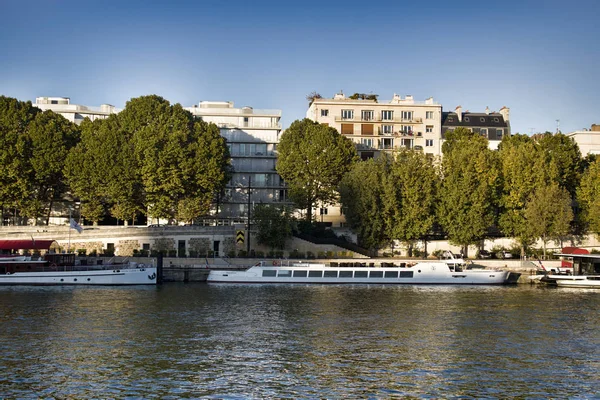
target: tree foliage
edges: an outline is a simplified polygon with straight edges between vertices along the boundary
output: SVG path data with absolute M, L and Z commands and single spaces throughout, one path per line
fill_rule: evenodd
M 487 139 L 464 128 L 458 128 L 452 132 L 446 133 L 446 140 L 443 145 L 442 180 L 439 199 L 438 218 L 451 243 L 458 245 L 465 246 L 478 243 L 486 237 L 489 229 L 495 223 L 495 209 L 500 181 L 500 176 L 496 154 L 489 149 Z
M 558 181 L 558 171 L 556 163 L 549 163 L 540 147 L 529 137 L 524 135 L 516 135 L 511 137 L 505 137 L 500 145 L 499 152 L 503 184 L 500 202 L 501 210 L 499 221 L 500 227 L 505 234 L 513 237 L 524 247 L 530 244 L 534 238 L 529 228 L 529 224 L 525 214 L 525 207 L 532 194 L 541 188 Z
M 415 241 L 423 239 L 430 233 L 434 224 L 436 215 L 437 193 L 439 185 L 439 177 L 433 164 L 433 160 L 421 152 L 405 149 L 399 149 L 393 156 L 390 173 L 383 179 L 384 191 L 383 211 L 387 219 L 388 234 L 391 239 L 396 240 L 412 245 Z
M 82 123 L 82 140 L 69 159 L 67 170 L 70 182 L 75 193 L 90 205 L 82 208 L 84 216 L 96 221 L 102 208 L 108 209 L 114 217 L 124 219 L 133 218 L 137 212 L 146 211 L 153 217 L 187 222 L 208 212 L 212 201 L 217 193 L 222 190 L 231 176 L 230 158 L 226 142 L 216 125 L 194 120 L 192 115 L 178 104 L 172 105 L 161 97 L 152 95 L 136 98 L 129 101 L 122 112 L 102 121 Z
M 257 231 L 256 237 L 259 244 L 265 245 L 271 248 L 284 249 L 287 241 L 292 235 L 292 224 L 293 220 L 290 213 L 287 209 L 271 205 L 263 204 L 259 204 L 254 207 L 252 215 L 252 222 Z
M 583 220 L 586 224 L 589 230 L 600 237 L 600 159 L 591 163 L 584 173 L 582 177 L 580 186 L 577 192 L 577 198 L 582 210 L 583 216 L 582 214 Z
M 360 244 L 370 249 L 378 249 L 390 243 L 389 219 L 384 214 L 384 187 L 382 183 L 390 173 L 392 159 L 388 157 L 381 157 L 377 159 L 372 159 L 355 164 L 349 172 L 341 181 L 339 186 L 340 200 L 346 220 L 352 230 L 357 233 L 358 239 Z
M 570 224 L 573 219 L 572 202 L 570 194 L 565 188 L 561 188 L 557 183 L 553 183 L 542 187 L 533 192 L 526 204 L 524 210 L 524 216 L 526 220 L 530 236 L 534 238 L 540 238 L 543 243 L 543 248 L 544 256 L 546 256 L 546 244 L 552 238 L 559 238 L 568 234 L 570 229 Z
M 294 121 L 282 136 L 278 148 L 277 171 L 287 183 L 290 189 L 290 197 L 300 209 L 307 209 L 306 217 L 309 222 L 312 217 L 312 209 L 317 202 L 324 204 L 332 204 L 338 199 L 337 187 L 341 179 L 358 159 L 354 144 L 348 139 L 339 134 L 335 129 L 312 121 L 308 119 Z

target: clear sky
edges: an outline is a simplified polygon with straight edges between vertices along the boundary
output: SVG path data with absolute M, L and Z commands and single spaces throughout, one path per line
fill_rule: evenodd
M 379 94 L 381 100 L 390 100 L 395 92 L 422 100 L 431 96 L 451 112 L 458 105 L 473 112 L 482 112 L 486 106 L 497 111 L 504 105 L 510 108 L 513 134 L 556 130 L 558 119 L 563 133 L 589 127 L 593 123 L 600 123 L 600 0 L 542 1 L 519 0 L 439 1 L 236 1 L 165 1 L 155 5 L 150 1 L 0 1 L 0 94 L 34 102 L 36 96 L 66 96 L 74 103 L 95 106 L 106 103 L 122 108 L 130 98 L 154 93 L 188 107 L 202 100 L 234 101 L 237 106 L 282 109 L 284 129 L 294 120 L 305 117 L 307 106 L 306 95 L 314 90 L 329 98 L 342 89 L 347 95 L 355 92 Z

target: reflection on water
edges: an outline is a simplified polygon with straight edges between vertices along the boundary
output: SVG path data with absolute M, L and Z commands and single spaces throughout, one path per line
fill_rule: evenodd
M 178 398 L 201 397 L 226 398 L 281 398 L 402 397 L 577 397 L 588 398 L 598 394 L 600 291 L 549 289 L 528 286 L 499 287 L 279 285 L 193 285 L 173 284 L 156 287 L 31 287 L 0 288 L 0 353 L 0 395 L 10 398 Z

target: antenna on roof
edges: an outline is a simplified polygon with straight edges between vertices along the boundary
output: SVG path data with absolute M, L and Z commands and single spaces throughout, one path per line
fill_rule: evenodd
M 558 119 L 556 120 L 557 124 L 556 131 L 557 134 L 560 133 L 560 120 Z

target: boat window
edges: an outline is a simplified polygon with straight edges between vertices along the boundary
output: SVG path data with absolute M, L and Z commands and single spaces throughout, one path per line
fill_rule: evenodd
M 290 270 L 279 270 L 277 276 L 280 277 L 291 277 L 292 275 L 292 271 Z
M 383 271 L 370 271 L 369 277 L 372 278 L 382 278 L 383 276 Z
M 385 271 L 385 278 L 398 278 L 398 271 Z
M 338 271 L 336 270 L 334 271 L 324 271 L 324 277 L 327 278 L 337 278 L 338 274 Z
M 339 272 L 339 277 L 342 278 L 352 278 L 353 274 L 353 271 L 351 270 L 343 270 Z
M 354 273 L 354 277 L 357 278 L 367 278 L 368 276 L 368 271 L 364 271 L 362 270 L 360 271 L 355 271 Z
M 307 277 L 307 271 L 305 270 L 295 270 L 297 271 L 293 271 L 293 276 L 296 277 Z
M 309 277 L 316 277 L 321 278 L 323 273 L 324 272 L 319 270 L 315 271 L 311 271 L 313 270 L 309 271 Z
M 413 278 L 413 271 L 400 271 L 400 278 Z
M 277 273 L 277 271 L 275 270 L 263 270 L 262 275 L 264 277 L 275 277 Z

